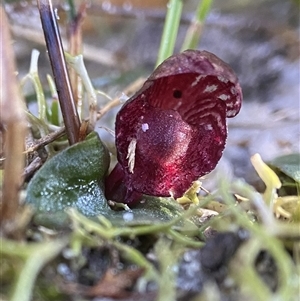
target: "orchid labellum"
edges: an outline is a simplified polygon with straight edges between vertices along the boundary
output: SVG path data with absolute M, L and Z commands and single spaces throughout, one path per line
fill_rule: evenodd
M 170 196 L 177 198 L 182 196 L 195 180 L 213 170 L 221 157 L 225 146 L 227 135 L 227 128 L 226 117 L 233 117 L 240 111 L 242 99 L 242 91 L 235 74 L 229 66 L 213 54 L 206 51 L 188 50 L 170 57 L 159 66 L 146 81 L 140 90 L 123 105 L 116 118 L 116 145 L 118 157 L 118 163 L 106 180 L 106 195 L 108 199 L 129 204 L 136 202 L 142 194 L 165 197 Z

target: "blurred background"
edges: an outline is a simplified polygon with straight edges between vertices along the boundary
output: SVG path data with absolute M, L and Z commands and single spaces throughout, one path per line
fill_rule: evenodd
M 283 0 L 215 0 L 208 15 L 198 47 L 212 52 L 231 65 L 239 77 L 244 95 L 244 102 L 240 115 L 229 121 L 229 133 L 226 150 L 216 170 L 208 177 L 203 187 L 210 189 L 215 186 L 216 172 L 229 177 L 243 177 L 248 182 L 257 185 L 258 179 L 250 163 L 250 156 L 259 152 L 265 162 L 275 157 L 300 151 L 300 120 L 299 100 L 300 96 L 299 33 L 299 1 Z M 82 3 L 86 3 L 86 14 L 83 25 L 83 53 L 88 72 L 96 88 L 100 89 L 114 98 L 129 84 L 141 76 L 147 77 L 154 68 L 159 47 L 168 1 L 164 0 L 93 0 L 89 1 L 74 1 L 75 7 L 79 8 Z M 41 52 L 39 63 L 40 76 L 46 90 L 48 89 L 46 74 L 51 72 L 45 47 L 36 1 L 5 1 L 4 5 L 10 19 L 17 59 L 18 72 L 20 80 L 29 70 L 31 52 L 34 47 Z M 188 27 L 192 19 L 199 1 L 185 0 L 175 52 L 179 52 Z M 71 1 L 53 1 L 53 5 L 57 8 L 61 33 L 63 37 L 67 37 L 66 27 Z M 114 116 L 119 108 L 115 108 L 101 120 L 97 126 L 101 136 L 109 143 L 113 143 L 113 136 L 98 128 L 103 125 L 114 130 Z M 23 89 L 28 100 L 34 97 L 33 87 L 27 84 Z M 107 98 L 99 97 L 99 108 L 107 102 Z M 65 49 L 69 46 L 64 41 Z

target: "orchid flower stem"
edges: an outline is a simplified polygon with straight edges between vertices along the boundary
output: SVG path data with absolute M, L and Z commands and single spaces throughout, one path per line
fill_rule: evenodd
M 183 4 L 183 0 L 170 0 L 168 4 L 168 8 L 166 17 L 162 36 L 156 64 L 157 67 L 161 63 L 167 58 L 173 54 L 175 44 L 179 26 L 180 22 Z
M 200 39 L 202 33 L 203 25 L 208 14 L 210 10 L 213 0 L 203 0 L 199 2 L 196 13 L 188 29 L 182 46 L 181 51 L 183 51 L 187 49 L 196 49 Z

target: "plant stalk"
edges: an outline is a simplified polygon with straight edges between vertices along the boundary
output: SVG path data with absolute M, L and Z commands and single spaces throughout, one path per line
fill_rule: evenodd
M 24 153 L 25 144 L 24 137 L 26 136 L 27 124 L 25 114 L 25 108 L 24 101 L 20 92 L 20 88 L 16 78 L 15 71 L 16 70 L 14 53 L 10 36 L 8 20 L 3 7 L 0 5 L 0 59 L 1 57 L 0 70 L 0 124 L 1 134 L 4 142 L 4 174 L 2 192 L 0 202 L 0 225 L 3 234 L 11 234 L 14 230 L 14 224 L 19 205 L 19 194 L 23 179 L 22 175 L 25 162 Z
M 175 44 L 179 26 L 180 22 L 183 4 L 182 0 L 170 0 L 168 4 L 168 8 L 166 17 L 162 36 L 156 64 L 156 67 L 161 63 L 167 58 L 173 54 Z
M 196 14 L 191 23 L 188 29 L 182 46 L 181 51 L 183 51 L 187 49 L 196 49 L 198 45 L 200 38 L 202 34 L 203 26 L 206 18 L 210 10 L 213 0 L 202 0 L 199 4 L 197 8 Z
M 66 129 L 66 133 L 70 144 L 78 143 L 79 137 L 80 121 L 73 97 L 70 81 L 66 65 L 61 38 L 56 18 L 57 18 L 53 9 L 51 0 L 38 0 L 38 5 L 43 29 L 47 48 L 58 94 L 61 109 Z

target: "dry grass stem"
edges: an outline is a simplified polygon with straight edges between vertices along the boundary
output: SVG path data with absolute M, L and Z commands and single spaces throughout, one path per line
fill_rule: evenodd
M 76 16 L 72 19 L 68 25 L 69 43 L 69 52 L 71 56 L 76 56 L 82 53 L 82 25 L 85 15 L 86 3 L 81 3 L 80 7 Z M 73 90 L 74 100 L 76 105 L 82 102 L 82 81 L 75 70 L 72 68 L 69 69 L 71 85 Z
M 104 106 L 104 107 L 97 112 L 97 120 L 99 120 L 105 114 L 110 110 L 115 107 L 121 104 L 122 102 L 121 98 L 119 97 L 117 97 Z M 131 95 L 135 93 L 143 84 L 145 82 L 145 78 L 139 78 L 125 88 L 123 92 L 126 95 Z
M 19 192 L 22 182 L 22 177 L 25 160 L 24 159 L 24 140 L 26 133 L 26 122 L 24 106 L 24 102 L 21 96 L 15 73 L 16 68 L 15 65 L 14 56 L 9 29 L 8 19 L 2 6 L 0 8 L 0 35 L 1 41 L 0 46 L 1 68 L 0 77 L 1 87 L 0 85 L 1 96 L 0 103 L 1 119 L 0 123 L 6 128 L 5 136 L 4 157 L 5 155 L 3 187 L 0 206 L 0 223 L 4 234 L 13 230 L 14 219 L 17 213 L 19 202 Z
M 110 66 L 114 67 L 120 65 L 120 59 L 116 56 L 110 52 L 104 49 L 100 48 L 84 43 L 82 48 L 83 48 L 84 59 L 106 66 Z M 16 25 L 12 25 L 11 30 L 14 36 L 18 38 L 24 38 L 35 43 L 45 45 L 44 37 L 42 32 L 38 31 L 37 27 L 34 29 L 24 26 Z M 62 45 L 68 45 L 68 42 L 66 38 L 62 37 Z

